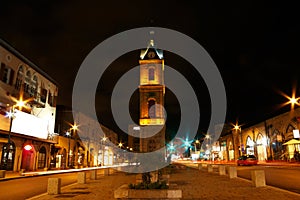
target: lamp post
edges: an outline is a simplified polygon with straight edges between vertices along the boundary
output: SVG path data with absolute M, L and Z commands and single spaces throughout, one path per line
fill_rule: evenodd
M 15 117 L 15 107 L 19 107 L 19 110 L 23 109 L 21 108 L 25 106 L 25 103 L 29 101 L 30 100 L 24 101 L 23 101 L 21 97 L 20 100 L 16 100 L 16 104 L 11 106 L 10 112 L 7 113 L 7 115 L 10 119 L 10 122 L 8 136 L 8 143 L 10 146 L 11 140 L 11 132 L 13 121 L 13 120 Z
M 73 137 L 77 138 L 76 133 L 76 131 L 78 130 L 78 126 L 75 121 L 74 124 L 70 124 L 71 128 L 70 129 L 71 133 L 70 131 L 69 144 L 70 147 L 70 138 L 72 135 L 72 131 L 73 133 Z M 69 148 L 69 167 L 73 166 L 73 162 L 74 158 L 73 156 L 75 156 L 74 152 L 71 154 L 70 150 L 71 151 Z
M 238 125 L 237 122 L 234 126 L 234 130 L 238 133 L 239 130 L 240 139 L 239 137 L 240 149 L 240 156 L 243 154 L 243 150 L 242 145 L 243 147 L 242 140 L 242 136 L 241 125 Z
M 67 152 L 68 158 L 67 157 L 68 161 L 68 166 L 69 168 L 71 164 L 71 160 L 70 157 L 71 159 L 70 145 L 70 140 L 71 134 L 68 130 L 66 133 L 66 135 L 68 138 L 68 154 Z
M 105 145 L 104 145 L 107 139 L 107 138 L 105 135 L 101 140 L 102 154 L 102 166 L 104 166 L 104 157 Z
M 211 138 L 209 134 L 206 134 L 205 137 L 206 140 L 207 138 L 207 142 L 209 146 L 210 151 L 209 149 L 209 156 L 210 156 L 209 160 L 211 160 L 212 154 L 211 140 Z M 209 139 L 209 144 L 208 142 Z

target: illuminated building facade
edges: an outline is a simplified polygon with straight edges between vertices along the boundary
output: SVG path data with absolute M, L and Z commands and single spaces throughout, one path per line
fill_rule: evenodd
M 147 127 L 140 129 L 140 134 L 144 136 L 150 135 L 150 137 L 144 137 L 140 138 L 140 152 L 149 152 L 157 150 L 161 148 L 165 145 L 165 127 L 164 104 L 165 87 L 164 84 L 164 62 L 163 51 L 155 47 L 153 39 L 152 41 L 151 39 L 147 49 L 141 50 L 139 63 L 140 65 L 140 83 L 139 87 L 140 101 L 140 116 L 139 123 L 141 127 Z
M 57 83 L 37 66 L 17 51 L 10 45 L 6 42 L 0 39 L 0 129 L 0 169 L 17 171 L 21 169 L 32 170 L 48 168 L 50 163 L 50 147 L 54 142 L 49 139 L 53 136 L 54 131 L 56 108 L 56 101 L 58 93 Z

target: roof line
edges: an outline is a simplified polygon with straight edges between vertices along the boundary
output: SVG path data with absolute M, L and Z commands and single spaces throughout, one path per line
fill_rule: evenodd
M 42 70 L 35 64 L 24 56 L 13 47 L 7 42 L 0 38 L 0 44 L 3 46 L 13 54 L 27 64 L 35 70 L 57 86 L 59 85 L 57 81 L 56 81 L 45 72 Z

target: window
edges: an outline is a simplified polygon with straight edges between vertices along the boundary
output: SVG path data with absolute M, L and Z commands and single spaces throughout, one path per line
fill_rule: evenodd
M 41 95 L 40 100 L 44 103 L 46 103 L 47 94 L 47 90 L 43 88 L 41 90 Z
M 13 170 L 15 154 L 16 148 L 14 143 L 8 144 L 9 143 L 5 144 L 4 144 L 2 148 L 2 155 L 0 169 L 7 170 Z
M 41 148 L 38 155 L 38 168 L 41 169 L 45 167 L 46 161 L 46 151 L 45 147 L 41 147 Z
M 17 90 L 20 90 L 23 83 L 24 77 L 24 69 L 22 65 L 19 67 L 19 69 L 17 75 L 17 77 L 15 87 Z
M 149 68 L 148 71 L 148 77 L 149 81 L 151 81 L 155 80 L 155 69 L 153 68 Z
M 149 101 L 148 99 L 148 108 L 149 118 L 155 118 L 156 116 L 155 103 L 156 103 L 154 99 L 150 99 Z
M 30 93 L 31 78 L 31 73 L 32 72 L 28 71 L 26 73 L 24 85 L 24 92 L 29 93 Z
M 36 97 L 37 91 L 37 87 L 38 83 L 37 80 L 37 76 L 34 75 L 32 81 L 31 87 L 29 92 L 30 94 L 30 96 L 32 96 Z
M 7 66 L 3 63 L 1 63 L 0 68 L 0 80 L 5 83 L 8 84 L 12 85 L 13 81 L 13 78 L 14 72 L 11 68 Z

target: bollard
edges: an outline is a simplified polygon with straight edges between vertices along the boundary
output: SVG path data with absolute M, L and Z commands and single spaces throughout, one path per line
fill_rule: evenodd
M 86 182 L 86 173 L 84 172 L 78 172 L 77 179 L 77 183 L 81 184 L 85 184 Z
M 226 175 L 226 169 L 224 165 L 220 165 L 219 168 L 219 175 Z
M 198 169 L 201 170 L 203 169 L 203 166 L 201 162 L 199 165 L 198 163 Z
M 109 174 L 109 168 L 105 168 L 104 171 L 104 176 L 108 176 Z
M 228 168 L 229 178 L 237 178 L 237 172 L 236 167 L 230 167 Z
M 92 170 L 90 175 L 90 179 L 93 180 L 97 180 L 97 170 Z
M 207 165 L 208 172 L 212 173 L 213 171 L 213 166 L 210 164 Z
M 6 170 L 0 170 L 0 178 L 5 178 Z
M 266 186 L 265 178 L 265 174 L 264 170 L 255 170 L 251 171 L 251 176 L 252 182 L 255 187 L 262 187 Z
M 25 174 L 25 169 L 21 169 L 19 172 L 22 177 L 24 172 Z
M 60 194 L 61 192 L 61 178 L 48 178 L 48 181 L 47 192 L 49 195 L 53 195 Z

